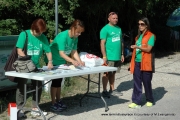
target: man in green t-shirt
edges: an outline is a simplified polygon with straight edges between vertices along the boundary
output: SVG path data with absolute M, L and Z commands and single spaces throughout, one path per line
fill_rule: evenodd
M 101 52 L 103 56 L 104 64 L 109 66 L 118 67 L 118 71 L 120 70 L 120 66 L 121 62 L 124 62 L 123 49 L 122 37 L 122 33 L 121 28 L 117 26 L 118 18 L 118 17 L 117 13 L 113 12 L 110 12 L 108 18 L 109 23 L 102 28 L 100 32 L 100 36 L 101 42 L 100 44 L 101 48 Z M 114 72 L 109 72 L 104 74 L 102 80 L 103 86 L 103 90 L 102 95 L 105 97 L 110 97 L 110 94 L 115 93 L 116 91 L 114 88 L 115 75 L 116 71 Z M 110 88 L 109 92 L 107 92 L 107 84 L 109 80 Z

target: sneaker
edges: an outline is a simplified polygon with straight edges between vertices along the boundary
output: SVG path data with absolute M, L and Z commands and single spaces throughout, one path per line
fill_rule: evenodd
M 122 96 L 123 94 L 122 93 L 117 91 L 117 89 L 113 90 L 109 90 L 109 94 L 112 95 L 117 95 Z
M 24 118 L 24 119 L 28 117 L 25 115 L 23 110 L 21 110 L 17 109 L 17 117 L 20 118 Z
M 147 102 L 146 105 L 148 107 L 152 107 L 153 105 L 153 103 L 151 102 Z
M 141 106 L 134 103 L 132 103 L 127 106 L 130 108 L 134 108 L 132 109 L 138 108 L 142 107 Z
M 63 108 L 59 107 L 60 106 L 56 103 L 52 105 L 51 105 L 50 109 L 55 112 L 62 112 L 63 110 Z
M 102 96 L 105 97 L 110 98 L 110 96 L 109 92 L 106 91 L 108 90 L 102 92 Z
M 67 109 L 67 106 L 61 101 L 63 100 L 59 100 L 57 103 L 59 107 L 63 109 Z
M 31 111 L 31 115 L 34 117 L 36 117 L 41 116 L 41 115 L 38 109 L 36 108 L 31 109 L 34 111 Z M 43 112 L 43 115 L 46 116 L 47 114 L 47 112 Z M 36 111 L 38 112 L 35 112 Z

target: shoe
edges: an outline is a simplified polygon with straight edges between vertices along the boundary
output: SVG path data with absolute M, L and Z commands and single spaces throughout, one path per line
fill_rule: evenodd
M 55 104 L 51 105 L 50 109 L 54 112 L 62 112 L 64 109 L 60 107 L 59 106 L 56 102 Z
M 142 107 L 141 106 L 134 103 L 132 103 L 127 106 L 130 108 L 134 108 L 132 109 L 138 108 Z
M 59 100 L 57 103 L 59 107 L 63 109 L 67 109 L 67 106 L 61 101 L 63 100 Z
M 22 110 L 17 109 L 17 117 L 22 119 L 22 118 L 26 119 L 27 117 L 24 113 L 24 111 Z
M 153 105 L 153 103 L 151 102 L 147 102 L 146 105 L 148 107 L 152 107 Z
M 110 98 L 110 96 L 109 92 L 106 91 L 108 90 L 102 92 L 102 96 L 105 97 Z
M 124 94 L 122 93 L 117 91 L 117 89 L 113 90 L 109 90 L 109 94 L 112 95 L 117 95 L 122 96 Z
M 31 109 L 34 111 L 31 111 L 31 115 L 34 117 L 36 117 L 41 116 L 41 115 L 38 109 L 36 108 Z M 47 114 L 47 112 L 43 112 L 43 115 L 46 116 Z M 36 111 L 38 112 L 35 112 Z

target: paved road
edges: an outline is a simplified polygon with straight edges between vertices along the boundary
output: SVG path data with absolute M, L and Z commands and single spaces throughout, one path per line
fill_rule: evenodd
M 127 107 L 131 102 L 132 89 L 133 83 L 132 76 L 127 70 L 128 66 L 122 66 L 121 73 L 116 75 L 116 80 L 115 85 L 119 92 L 123 93 L 123 96 L 118 96 L 120 95 L 113 96 L 109 99 L 105 99 L 109 107 L 109 111 L 105 113 L 104 105 L 101 99 L 89 98 L 85 98 L 83 101 L 83 105 L 81 108 L 78 103 L 74 103 L 73 107 L 69 106 L 69 109 L 63 112 L 59 113 L 51 113 L 46 117 L 50 120 L 87 120 L 179 120 L 180 118 L 180 68 L 180 53 L 175 55 L 171 55 L 161 58 L 156 58 L 156 73 L 154 74 L 152 83 L 153 87 L 153 93 L 155 101 L 155 105 L 149 108 L 145 106 L 145 98 L 143 93 L 142 103 L 142 107 L 138 109 L 131 109 Z

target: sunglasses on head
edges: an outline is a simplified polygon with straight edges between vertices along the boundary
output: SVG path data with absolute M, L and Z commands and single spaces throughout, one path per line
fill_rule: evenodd
M 145 26 L 147 24 L 143 23 L 139 23 L 136 25 L 141 26 Z
M 108 16 L 115 15 L 116 14 L 117 16 L 117 13 L 115 12 L 110 12 Z

